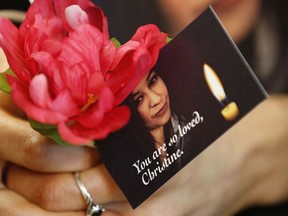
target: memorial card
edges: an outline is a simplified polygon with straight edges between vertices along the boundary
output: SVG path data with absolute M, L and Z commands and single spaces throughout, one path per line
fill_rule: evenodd
M 146 74 L 124 103 L 131 111 L 130 122 L 122 129 L 112 134 L 105 140 L 96 144 L 100 151 L 105 165 L 127 198 L 134 209 L 143 202 L 185 166 L 190 162 L 214 141 L 236 123 L 252 109 L 268 96 L 247 63 L 219 21 L 212 8 L 208 8 L 195 20 L 173 39 L 162 49 L 156 66 Z

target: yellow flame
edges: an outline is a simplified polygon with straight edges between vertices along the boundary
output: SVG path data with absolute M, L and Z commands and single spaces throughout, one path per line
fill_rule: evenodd
M 208 65 L 206 64 L 204 64 L 204 74 L 205 78 L 210 90 L 215 97 L 218 101 L 223 101 L 226 99 L 226 95 L 221 81 L 214 70 Z

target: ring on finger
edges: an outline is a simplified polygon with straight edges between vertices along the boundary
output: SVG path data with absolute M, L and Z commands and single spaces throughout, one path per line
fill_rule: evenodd
M 87 210 L 87 216 L 100 216 L 105 210 L 105 209 L 102 205 L 96 204 L 94 203 L 92 198 L 90 194 L 84 185 L 79 172 L 76 172 L 74 175 L 75 180 L 79 189 L 80 189 L 82 195 L 85 200 L 87 205 L 88 205 Z

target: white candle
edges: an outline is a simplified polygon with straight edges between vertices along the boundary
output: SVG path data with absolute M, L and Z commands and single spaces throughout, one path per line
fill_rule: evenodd
M 222 109 L 221 113 L 224 118 L 229 121 L 231 121 L 235 119 L 239 114 L 239 110 L 235 102 L 232 102 L 230 103 Z

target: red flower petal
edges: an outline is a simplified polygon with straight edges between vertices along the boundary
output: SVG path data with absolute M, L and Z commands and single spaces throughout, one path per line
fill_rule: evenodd
M 128 97 L 144 76 L 146 74 L 150 71 L 152 67 L 151 64 L 151 57 L 144 48 L 138 48 L 136 52 L 134 53 L 133 60 L 131 60 L 131 62 L 133 61 L 134 62 L 133 73 L 131 73 L 131 76 L 126 79 L 122 86 L 120 86 L 114 94 L 116 99 L 115 104 L 118 105 L 123 102 L 124 99 Z
M 61 40 L 63 25 L 60 19 L 56 17 L 48 20 L 43 19 L 40 15 L 36 16 L 35 15 L 36 19 L 34 25 L 28 29 L 25 35 L 25 53 L 28 57 L 29 56 L 34 53 L 40 51 L 53 51 L 50 53 L 55 56 L 59 54 L 61 47 L 59 47 L 59 43 Z
M 34 61 L 38 63 L 39 71 L 40 71 L 45 74 L 49 81 L 49 85 L 50 93 L 54 95 L 53 96 L 58 94 L 58 92 L 59 92 L 66 88 L 66 84 L 63 80 L 63 73 L 64 75 L 62 64 L 61 62 L 57 61 L 52 57 L 50 53 L 41 51 L 36 53 L 35 53 L 31 56 Z
M 64 28 L 66 32 L 72 32 L 73 30 L 67 22 L 65 16 L 65 9 L 70 6 L 73 5 L 77 5 L 85 11 L 87 8 L 95 6 L 94 5 L 91 1 L 87 0 L 66 0 L 64 1 L 53 1 L 57 17 L 60 17 L 62 20 L 64 24 Z
M 107 18 L 104 14 L 102 10 L 98 7 L 97 6 L 93 6 L 86 9 L 86 11 L 88 15 L 91 26 L 92 25 L 99 29 L 103 34 L 106 40 L 109 40 L 110 37 L 109 36 L 108 25 Z
M 158 58 L 159 52 L 160 49 L 165 46 L 167 42 L 166 41 L 168 34 L 162 33 L 156 25 L 152 24 L 147 24 L 149 25 L 142 26 L 138 28 L 136 32 L 131 39 L 131 40 L 135 40 L 141 42 L 141 44 L 145 46 L 151 56 L 152 62 L 152 66 L 154 66 Z
M 68 90 L 64 90 L 59 93 L 55 99 L 51 102 L 50 109 L 58 112 L 63 114 L 70 118 L 76 115 L 80 114 L 79 104 L 78 106 L 77 102 L 76 104 L 70 93 Z
M 107 111 L 111 110 L 113 105 L 114 105 L 114 97 L 111 91 L 107 86 L 100 83 L 102 81 L 96 81 L 98 79 L 92 79 L 90 80 L 95 80 L 95 85 L 96 83 L 95 87 L 100 88 L 98 87 L 102 86 L 102 89 L 96 89 L 98 90 L 90 93 L 93 93 L 98 98 L 97 102 L 95 104 L 91 105 L 91 107 L 85 111 L 80 115 L 76 119 L 76 121 L 80 123 L 82 125 L 87 128 L 93 128 L 100 124 L 105 116 Z
M 32 78 L 31 73 L 27 71 L 27 67 L 26 60 L 24 56 L 23 48 L 21 46 L 18 35 L 18 29 L 9 20 L 4 18 L 0 18 L 0 45 L 3 49 L 7 58 L 7 60 L 11 68 L 14 72 L 21 80 L 27 84 L 29 83 Z
M 78 145 L 85 145 L 89 144 L 92 140 L 89 140 L 91 139 L 81 137 L 74 133 L 73 132 L 71 129 L 71 127 L 69 127 L 63 122 L 58 125 L 58 132 L 63 140 L 71 144 Z
M 69 90 L 72 96 L 79 105 L 79 106 L 83 106 L 86 103 L 87 99 L 87 81 L 88 77 L 87 72 L 83 69 L 81 64 L 76 64 L 70 67 L 66 66 L 68 65 L 63 64 L 62 67 L 62 74 L 63 81 L 65 84 L 65 88 Z
M 78 144 L 83 144 L 83 140 L 80 139 L 81 138 L 85 140 L 86 137 L 86 141 L 91 140 L 96 140 L 103 139 L 107 137 L 109 133 L 116 131 L 123 127 L 129 121 L 130 113 L 130 109 L 125 106 L 120 106 L 122 107 L 117 107 L 112 110 L 108 113 L 106 113 L 105 117 L 101 123 L 97 127 L 89 129 L 79 124 L 73 124 L 68 127 L 64 128 L 63 127 L 65 126 L 61 125 L 61 130 L 60 128 L 59 132 L 64 140 L 71 143 Z M 79 138 L 79 142 L 78 141 Z
M 113 109 L 109 112 L 105 114 L 105 117 L 101 123 L 95 128 L 90 130 L 86 130 L 87 132 L 86 136 L 91 138 L 95 140 L 99 139 L 103 139 L 107 137 L 109 133 L 114 132 L 120 129 L 128 123 L 130 116 L 130 112 L 129 108 L 125 106 L 120 106 L 122 107 L 117 107 Z
M 66 121 L 67 117 L 61 113 L 50 110 L 47 110 L 39 107 L 34 104 L 29 95 L 28 89 L 24 86 L 13 76 L 7 76 L 10 86 L 11 84 L 12 90 L 12 96 L 16 104 L 31 118 L 37 121 L 47 124 L 57 125 L 61 122 Z
M 99 55 L 99 51 L 103 45 L 104 41 L 103 36 L 100 31 L 90 25 L 85 24 L 81 26 L 75 31 L 67 38 L 63 41 L 62 46 L 62 52 L 60 56 L 59 55 L 59 60 L 63 61 L 70 65 L 81 63 L 86 70 L 87 74 L 100 71 Z M 89 70 L 93 70 L 90 73 Z
M 12 88 L 12 96 L 15 101 L 31 119 L 47 124 L 58 125 L 58 131 L 64 140 L 73 144 L 87 144 L 92 140 L 105 138 L 108 134 L 123 127 L 129 120 L 130 112 L 127 107 L 114 107 L 123 101 L 130 93 L 142 78 L 156 63 L 160 50 L 166 43 L 167 34 L 162 34 L 156 26 L 150 25 L 140 27 L 130 41 L 117 49 L 109 39 L 107 19 L 101 9 L 93 5 L 90 0 L 67 0 L 63 1 L 49 0 L 36 0 L 29 9 L 25 20 L 18 31 L 8 20 L 0 19 L 0 44 L 4 49 L 9 62 L 17 77 L 10 76 L 8 80 Z M 76 17 L 69 16 L 69 10 L 76 11 Z M 65 9 L 68 14 L 65 18 Z
M 103 129 L 104 131 L 106 126 L 107 134 L 110 132 L 114 132 L 120 129 L 128 123 L 130 116 L 130 110 L 128 107 L 124 106 L 120 106 L 112 109 L 110 112 L 106 113 L 105 117 L 103 120 L 103 124 L 99 125 L 102 129 L 102 125 L 104 126 Z M 105 138 L 104 136 L 103 138 Z
M 107 83 L 111 89 L 114 94 L 121 89 L 128 81 L 129 83 L 129 78 L 132 76 L 135 71 L 135 64 L 137 64 L 138 63 L 134 61 L 134 57 L 135 53 L 140 46 L 140 43 L 131 41 L 130 41 L 118 48 L 116 54 L 114 61 L 111 66 L 112 67 L 108 70 L 110 71 L 105 74 L 105 79 Z
M 50 0 L 35 0 L 32 5 L 28 8 L 25 19 L 20 27 L 20 34 L 22 38 L 25 38 L 25 36 L 29 30 L 30 29 L 26 27 L 32 26 L 30 25 L 33 24 L 35 20 L 35 14 L 40 14 L 44 17 L 42 18 L 48 19 L 55 16 L 55 12 L 53 4 L 54 1 Z

